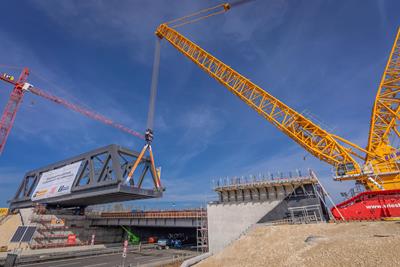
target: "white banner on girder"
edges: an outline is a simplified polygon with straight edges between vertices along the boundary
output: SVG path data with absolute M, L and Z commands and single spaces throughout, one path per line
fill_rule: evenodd
M 79 170 L 82 161 L 80 161 L 75 163 L 67 165 L 63 167 L 46 172 L 41 175 L 39 182 L 34 191 L 30 200 L 34 201 L 65 195 L 71 193 L 71 189 L 76 176 Z

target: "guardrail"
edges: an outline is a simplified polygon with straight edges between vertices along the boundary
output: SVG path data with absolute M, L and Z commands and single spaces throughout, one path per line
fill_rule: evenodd
M 205 209 L 200 209 L 196 210 L 182 210 L 176 211 L 172 210 L 166 211 L 149 211 L 127 212 L 103 212 L 97 215 L 90 215 L 87 217 L 96 219 L 97 218 L 137 218 L 141 219 L 166 218 L 190 218 L 207 217 L 207 213 Z

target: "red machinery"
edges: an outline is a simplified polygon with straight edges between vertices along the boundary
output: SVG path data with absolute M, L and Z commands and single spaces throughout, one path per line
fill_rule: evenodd
M 400 217 L 400 190 L 386 190 L 382 191 L 366 191 L 359 194 L 337 205 L 331 209 L 331 211 L 336 220 L 341 220 L 344 218 L 346 220 L 378 220 L 387 218 Z

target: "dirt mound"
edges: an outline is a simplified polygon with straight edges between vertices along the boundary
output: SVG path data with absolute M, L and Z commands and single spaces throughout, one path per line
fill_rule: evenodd
M 8 245 L 8 243 L 18 227 L 22 224 L 21 219 L 19 214 L 11 214 L 13 215 L 8 215 L 2 222 L 0 226 L 0 246 L 4 246 Z
M 218 266 L 400 266 L 400 226 L 400 222 L 358 222 L 356 223 L 328 224 L 290 225 L 270 226 L 261 225 L 226 248 L 222 251 L 198 264 L 199 267 Z

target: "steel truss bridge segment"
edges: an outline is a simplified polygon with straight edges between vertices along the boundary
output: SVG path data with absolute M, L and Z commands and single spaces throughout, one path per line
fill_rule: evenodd
M 400 28 L 399 28 L 380 83 L 373 108 L 372 112 L 369 136 L 368 147 L 369 151 L 380 155 L 388 157 L 388 155 L 394 152 L 395 148 L 391 146 L 389 138 L 392 135 L 398 138 L 400 137 L 400 132 L 398 128 L 398 121 L 400 118 Z M 389 161 L 390 157 L 385 159 Z M 370 156 L 366 159 L 370 160 Z
M 237 96 L 248 105 L 300 145 L 316 157 L 334 166 L 352 164 L 352 173 L 360 173 L 360 169 L 359 165 L 353 156 L 364 160 L 367 151 L 356 145 L 338 136 L 329 133 L 303 115 L 295 111 L 279 100 L 224 63 L 213 56 L 174 29 L 165 24 L 161 24 L 156 31 L 156 35 L 160 38 L 164 38 L 169 42 L 180 52 L 192 61 L 212 77 L 222 84 L 232 93 Z
M 139 155 L 138 152 L 132 151 L 117 145 L 109 145 L 41 168 L 26 173 L 14 197 L 10 202 L 10 208 L 13 209 L 31 207 L 38 203 L 44 204 L 49 206 L 70 207 L 84 207 L 90 205 L 132 200 L 151 198 L 157 198 L 162 196 L 162 191 L 157 185 L 157 179 L 150 170 L 151 166 L 151 160 L 147 157 L 142 157 L 137 167 L 140 171 L 127 185 L 125 182 L 126 178 L 131 170 Z M 31 201 L 32 194 L 37 185 L 42 174 L 44 173 L 80 161 L 82 162 L 71 189 L 71 194 L 51 198 L 37 202 Z M 149 175 L 152 181 L 145 181 Z M 151 184 L 152 182 L 152 187 L 148 188 L 144 188 Z

